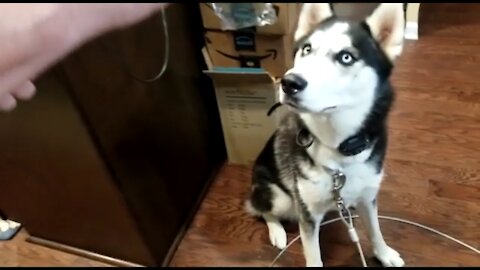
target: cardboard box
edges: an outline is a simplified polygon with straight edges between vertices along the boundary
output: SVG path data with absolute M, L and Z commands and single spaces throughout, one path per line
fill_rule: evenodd
M 292 33 L 296 25 L 298 19 L 298 15 L 300 11 L 300 3 L 273 3 L 274 8 L 277 14 L 277 20 L 275 24 L 266 26 L 255 27 L 255 32 L 260 34 L 283 35 Z M 200 3 L 200 10 L 204 27 L 209 30 L 223 30 L 222 23 L 219 17 L 215 13 L 209 3 Z M 263 4 L 262 2 L 257 4 Z
M 250 165 L 252 164 L 274 131 L 282 114 L 276 113 L 270 116 L 266 115 L 271 106 L 277 102 L 278 96 L 273 78 L 266 72 L 230 72 L 210 70 L 204 72 L 212 79 L 215 89 L 220 116 L 225 140 L 229 163 L 235 164 Z
M 292 50 L 293 44 L 293 39 L 291 35 L 275 36 L 264 35 L 241 32 L 219 31 L 207 31 L 205 34 L 205 41 L 209 56 L 213 67 L 242 68 L 262 68 L 272 76 L 277 77 L 283 76 L 286 71 L 292 67 L 293 63 L 293 54 Z

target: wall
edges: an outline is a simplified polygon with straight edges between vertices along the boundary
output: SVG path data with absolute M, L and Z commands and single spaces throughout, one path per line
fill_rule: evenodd
M 407 9 L 407 13 L 406 17 L 407 23 L 409 22 L 418 24 L 418 16 L 420 5 L 420 3 L 408 3 Z

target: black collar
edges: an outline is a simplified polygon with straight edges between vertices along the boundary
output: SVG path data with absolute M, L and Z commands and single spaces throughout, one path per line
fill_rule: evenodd
M 345 156 L 352 156 L 356 155 L 369 148 L 372 144 L 372 140 L 368 133 L 361 129 L 359 132 L 343 141 L 337 148 L 338 152 Z M 296 137 L 296 141 L 298 145 L 304 148 L 309 148 L 313 143 L 316 138 L 308 129 L 300 118 L 299 130 Z M 283 104 L 280 103 L 276 103 L 270 109 L 267 114 L 269 116 L 277 108 Z
M 358 154 L 369 148 L 373 144 L 367 133 L 361 131 L 356 134 L 350 137 L 345 140 L 338 146 L 337 151 L 345 156 L 353 156 Z M 296 140 L 298 145 L 304 148 L 309 148 L 313 143 L 316 138 L 314 136 L 306 127 L 301 127 L 297 133 Z

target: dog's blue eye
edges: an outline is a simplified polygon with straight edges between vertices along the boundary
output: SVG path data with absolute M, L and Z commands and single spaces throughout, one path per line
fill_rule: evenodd
M 305 56 L 311 53 L 312 49 L 311 45 L 309 44 L 305 44 L 302 48 L 301 55 L 304 56 Z
M 353 64 L 356 60 L 355 58 L 350 52 L 346 51 L 342 51 L 337 54 L 336 59 L 339 62 L 343 65 L 348 66 Z

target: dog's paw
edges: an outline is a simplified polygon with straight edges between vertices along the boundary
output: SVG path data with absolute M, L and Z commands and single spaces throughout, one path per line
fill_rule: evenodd
M 387 246 L 374 250 L 374 253 L 377 259 L 381 262 L 384 267 L 401 267 L 405 266 L 405 262 L 404 261 L 401 257 L 399 253 L 395 250 Z
M 317 262 L 307 262 L 306 267 L 323 267 L 323 262 L 321 261 Z
M 287 237 L 285 229 L 281 226 L 271 226 L 269 229 L 269 237 L 272 245 L 280 249 L 284 249 L 286 247 L 287 243 Z

